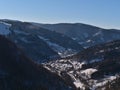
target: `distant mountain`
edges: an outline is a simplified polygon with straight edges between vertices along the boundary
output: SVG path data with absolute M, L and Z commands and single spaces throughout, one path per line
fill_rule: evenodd
M 0 90 L 72 90 L 60 77 L 55 74 L 50 72 L 41 65 L 36 64 L 31 60 L 25 56 L 23 52 L 13 43 L 4 37 L 2 36 L 0 36 Z
M 120 81 L 120 30 L 111 29 L 109 30 L 89 25 L 77 23 L 75 24 L 68 24 L 64 23 L 60 24 L 41 24 L 28 22 L 24 22 L 11 20 L 0 20 L 0 90 L 57 90 L 118 90 L 120 89 L 119 85 Z
M 72 56 L 73 57 L 64 58 L 60 60 L 55 61 L 51 61 L 47 63 L 43 64 L 45 65 L 43 66 L 52 72 L 56 73 L 60 76 L 66 81 L 69 82 L 70 85 L 74 85 L 77 89 L 84 90 L 102 90 L 102 88 L 106 87 L 105 85 L 109 82 L 111 82 L 117 78 L 118 77 L 120 77 L 119 75 L 120 71 L 120 40 L 116 40 L 118 41 L 114 41 L 104 44 L 97 45 L 89 48 L 77 54 Z M 111 88 L 110 90 L 112 90 Z
M 51 59 L 56 59 L 62 57 L 66 57 L 66 56 L 74 54 L 84 49 L 83 48 L 81 45 L 80 45 L 74 40 L 62 34 L 57 33 L 53 31 L 50 31 L 46 29 L 41 28 L 31 24 L 32 23 L 23 22 L 19 21 L 7 20 L 0 20 L 0 34 L 4 35 L 8 38 L 14 42 L 24 51 L 27 56 L 31 58 L 31 59 L 41 63 L 41 62 L 45 62 Z
M 33 23 L 37 26 L 38 26 L 51 30 L 51 31 L 55 31 L 63 34 L 68 36 L 74 40 L 75 40 L 81 45 L 84 47 L 88 47 L 93 46 L 97 44 L 105 43 L 110 41 L 120 39 L 120 30 L 112 29 L 105 29 L 90 25 L 79 23 L 72 24 L 68 23 L 52 24 L 39 24 L 35 23 L 37 24 Z

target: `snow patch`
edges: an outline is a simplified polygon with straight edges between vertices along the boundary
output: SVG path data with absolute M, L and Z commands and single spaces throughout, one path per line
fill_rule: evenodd
M 76 40 L 78 39 L 73 37 L 73 38 L 71 39 Z
M 90 69 L 82 70 L 81 73 L 84 74 L 89 78 L 91 78 L 91 74 L 92 74 L 97 71 L 99 71 L 97 69 L 89 68 Z
M 11 33 L 9 29 L 11 26 L 12 25 L 4 22 L 0 22 L 0 34 L 3 35 L 7 35 Z
M 38 36 L 39 38 L 43 40 L 56 52 L 63 58 L 66 57 L 76 54 L 76 51 L 69 48 L 65 48 L 57 44 L 52 42 L 48 39 L 45 38 L 41 36 Z
M 90 60 L 89 63 L 93 63 L 102 61 L 104 59 L 92 59 L 94 60 Z
M 85 41 L 88 43 L 92 41 L 90 40 Z
M 82 65 L 86 64 L 86 62 L 81 62 L 81 63 L 77 61 L 71 61 L 72 66 L 73 64 L 74 69 L 77 69 L 75 70 L 82 68 Z
M 81 81 L 76 81 L 74 82 L 73 82 L 76 87 L 77 88 L 81 88 L 79 89 L 85 90 L 84 86 L 85 85 L 80 82 Z
M 100 31 L 99 31 L 93 35 L 94 37 L 99 35 L 103 33 Z
M 101 53 L 105 51 L 103 50 L 98 51 Z
M 97 82 L 96 80 L 93 86 L 94 89 L 97 89 L 95 88 L 100 87 L 105 85 L 109 82 L 108 81 L 110 82 L 116 79 L 116 76 L 104 76 L 106 77 L 102 80 L 100 81 L 102 82 Z
M 115 49 L 120 49 L 120 47 L 115 47 Z

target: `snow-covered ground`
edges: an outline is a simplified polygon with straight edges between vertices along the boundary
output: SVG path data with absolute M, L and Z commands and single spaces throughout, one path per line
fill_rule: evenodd
M 11 26 L 12 25 L 4 22 L 0 22 L 0 33 L 1 35 L 5 35 L 5 36 L 11 33 L 11 31 L 9 29 Z
M 56 52 L 62 57 L 66 57 L 76 54 L 76 51 L 69 48 L 65 48 L 55 43 L 50 41 L 50 40 L 39 35 L 38 37 L 43 40 Z
M 92 74 L 97 71 L 97 69 L 89 68 L 88 69 L 82 70 L 81 73 L 85 75 L 89 78 L 91 78 L 91 74 Z
M 81 89 L 84 90 L 85 90 L 84 84 L 77 80 L 78 81 L 73 82 L 76 87 Z
M 115 77 L 117 76 L 111 76 L 113 75 L 106 76 L 101 80 L 97 80 L 91 79 L 91 75 L 99 70 L 95 69 L 97 68 L 92 68 L 82 69 L 83 65 L 85 64 L 87 64 L 85 65 L 90 64 L 84 61 L 80 62 L 76 60 L 68 59 L 70 60 L 66 59 L 60 59 L 62 60 L 51 61 L 48 63 L 44 63 L 43 66 L 50 71 L 56 73 L 63 78 L 64 78 L 64 74 L 63 77 L 61 73 L 63 72 L 67 74 L 71 79 L 76 88 L 80 88 L 80 90 L 85 90 L 86 85 L 85 82 L 88 83 L 88 87 L 92 89 L 90 90 L 97 90 L 95 89 L 104 85 L 109 81 L 111 81 L 117 78 Z M 97 61 L 98 62 L 102 60 L 100 59 L 95 59 L 97 60 L 92 60 L 92 63 Z
M 101 87 L 107 84 L 107 83 L 112 81 L 116 79 L 116 76 L 109 75 L 111 76 L 107 76 L 101 80 L 100 81 L 96 80 L 92 81 L 95 83 L 92 85 L 92 89 L 95 90 L 97 89 L 95 88 Z

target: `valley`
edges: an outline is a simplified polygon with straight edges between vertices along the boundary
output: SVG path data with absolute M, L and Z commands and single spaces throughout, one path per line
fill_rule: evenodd
M 27 22 L 17 21 L 13 20 L 1 19 L 0 22 L 0 80 L 1 86 L 0 84 L 0 89 L 5 90 L 9 89 L 10 90 L 19 90 L 18 87 L 23 90 L 115 90 L 120 90 L 119 84 L 120 80 L 120 31 L 116 29 L 105 29 L 85 24 L 78 23 L 70 24 L 72 23 L 49 24 L 43 24 Z

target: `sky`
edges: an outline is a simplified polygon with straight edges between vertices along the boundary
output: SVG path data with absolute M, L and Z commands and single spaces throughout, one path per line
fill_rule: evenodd
M 0 0 L 0 19 L 10 19 L 17 20 L 34 22 L 43 23 L 82 23 L 89 24 L 105 28 L 113 28 L 120 29 L 120 0 Z

